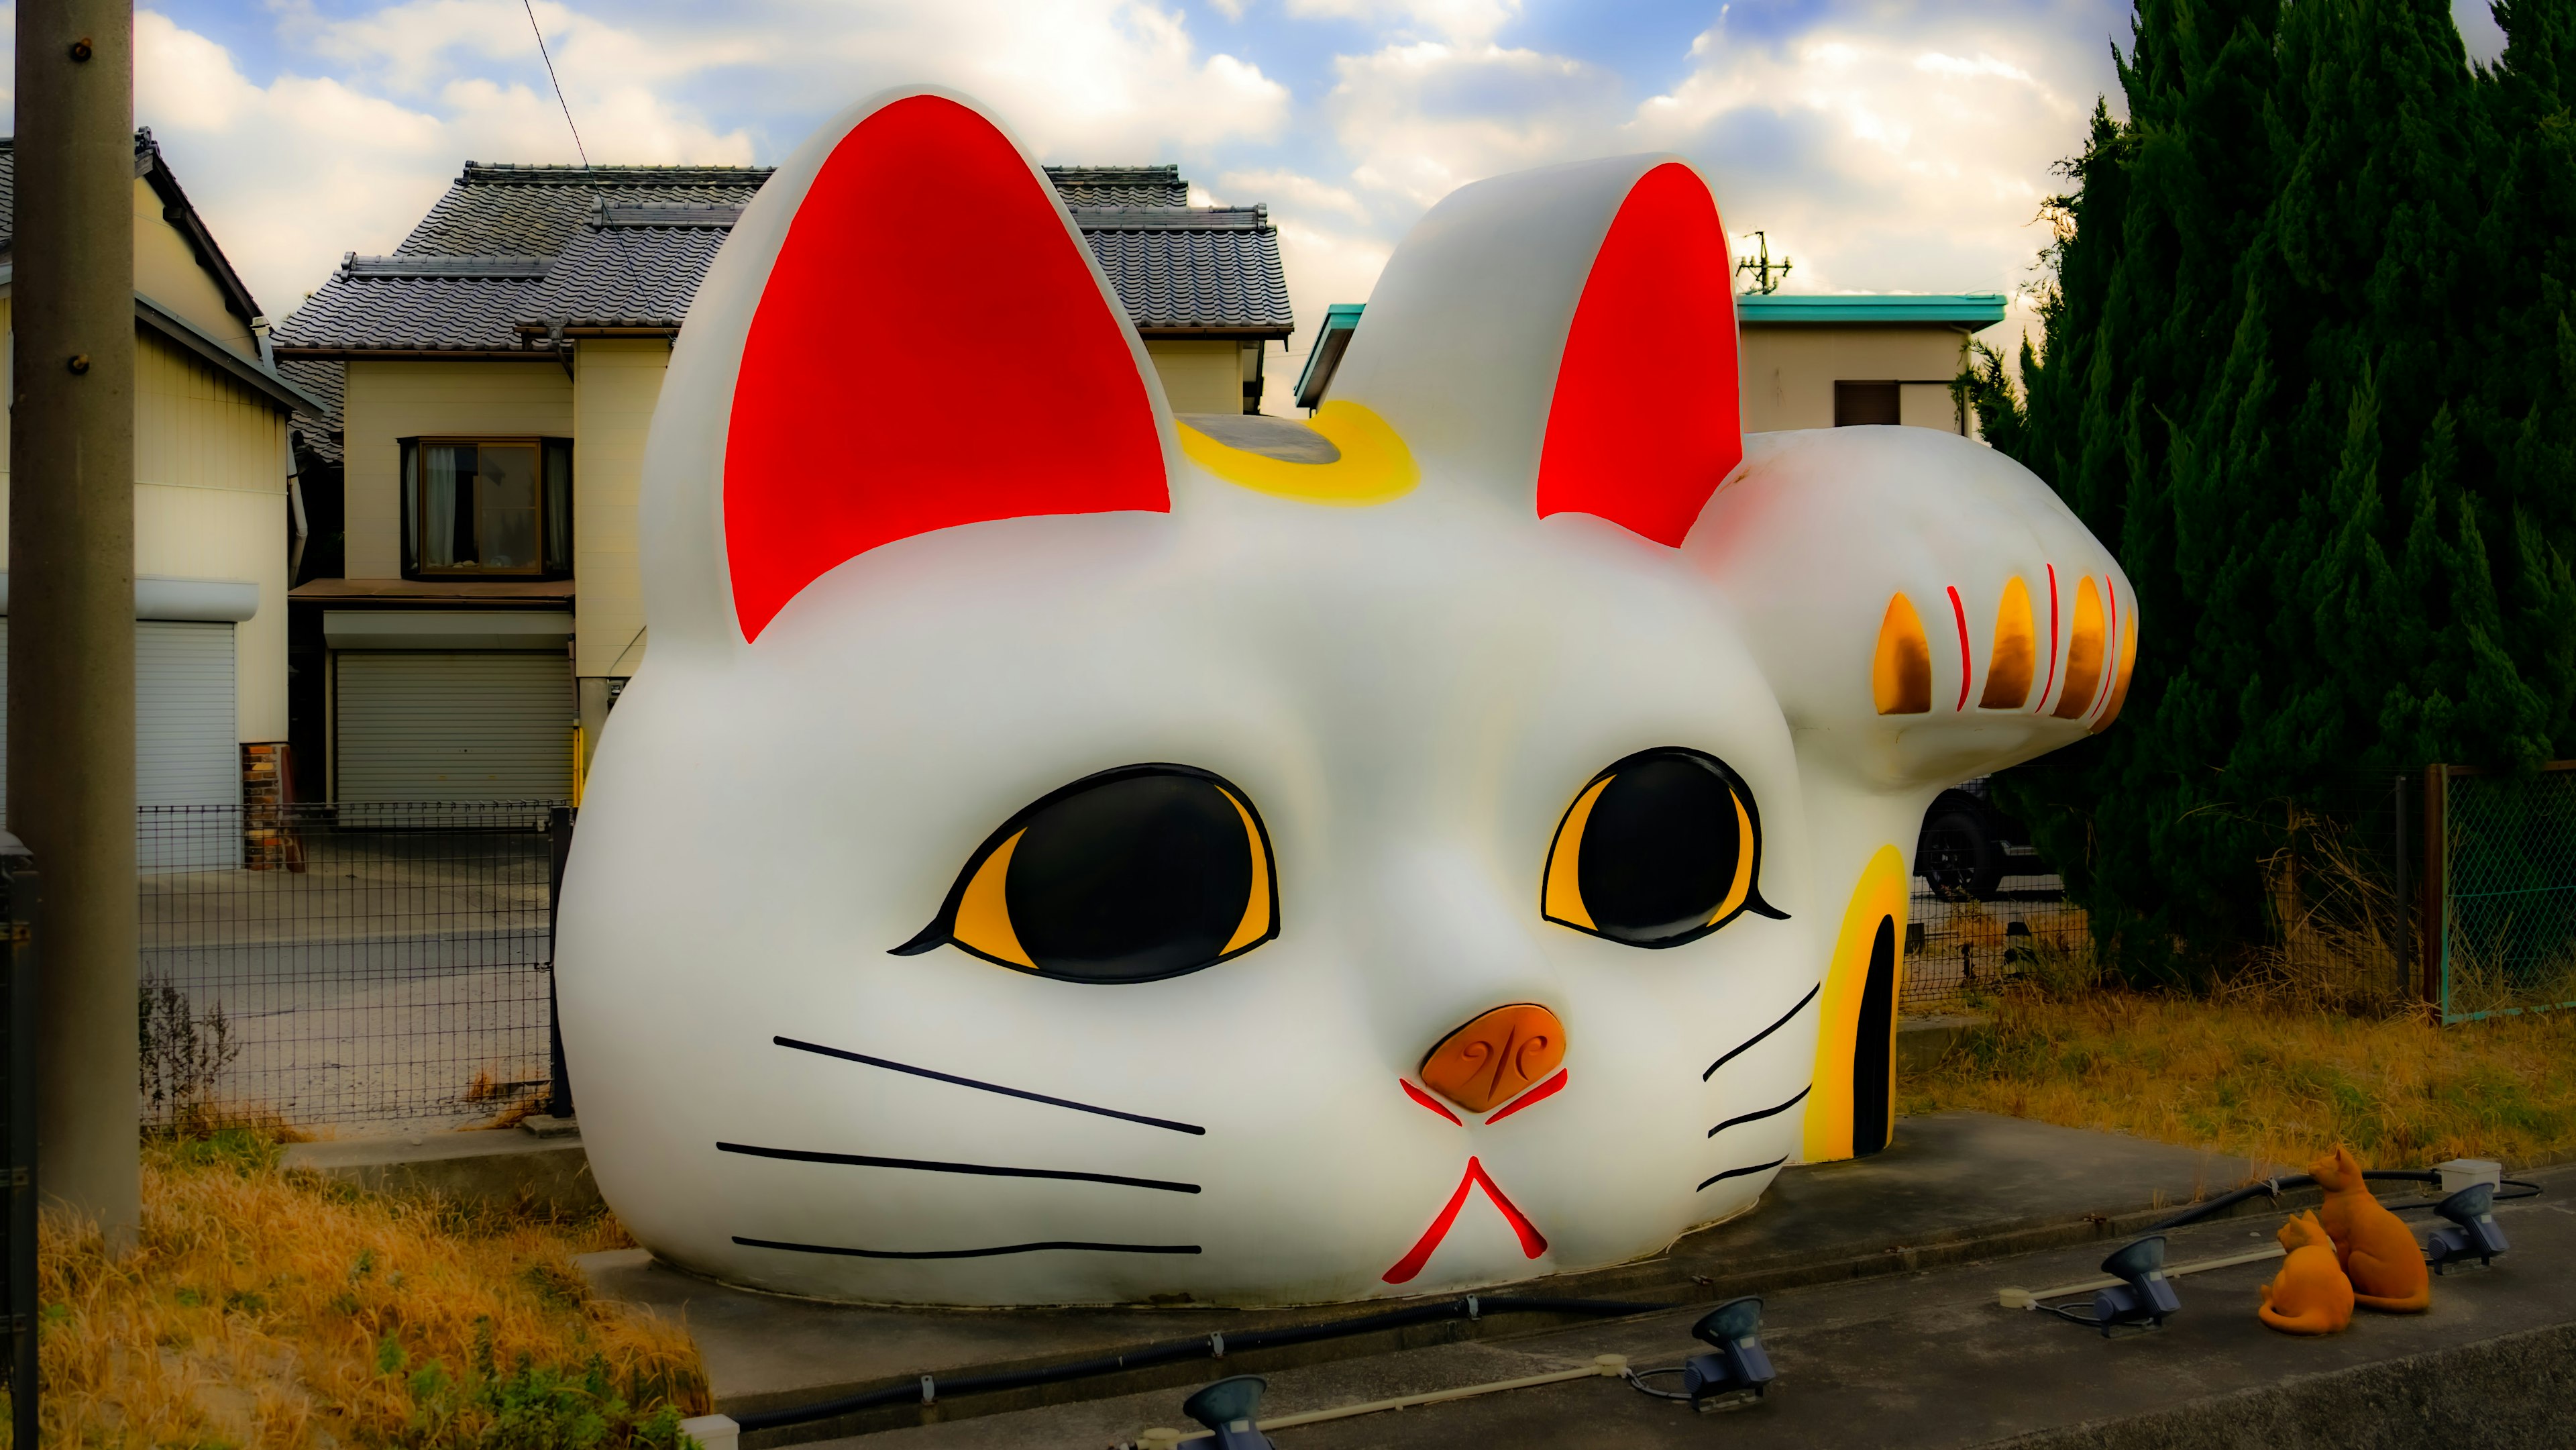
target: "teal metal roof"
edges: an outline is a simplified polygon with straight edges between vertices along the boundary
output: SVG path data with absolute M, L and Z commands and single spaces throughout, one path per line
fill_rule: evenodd
M 1889 323 L 1953 326 L 1980 329 L 2003 321 L 2008 300 L 2002 293 L 1963 294 L 1748 294 L 1735 298 L 1740 324 L 1809 325 Z
M 1365 304 L 1330 304 L 1300 376 L 1295 395 L 1296 405 L 1312 409 L 1319 405 L 1350 339 L 1363 313 Z

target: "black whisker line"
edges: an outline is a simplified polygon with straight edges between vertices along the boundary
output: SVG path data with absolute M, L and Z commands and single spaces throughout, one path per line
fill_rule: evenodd
M 1787 1154 L 1766 1163 L 1730 1169 L 1714 1175 L 1700 1183 L 1695 1191 L 1704 1190 L 1715 1183 L 1728 1179 L 1761 1172 L 1778 1167 L 1785 1163 Z
M 775 1035 L 772 1041 L 779 1046 L 912 1075 L 964 1087 L 1193 1135 L 1206 1135 L 1205 1127 L 1105 1108 L 972 1079 L 840 1049 Z
M 1731 1127 L 1772 1117 L 1795 1106 L 1809 1095 L 1813 1088 L 1811 1084 L 1790 1099 L 1778 1105 L 1726 1120 L 1709 1130 L 1707 1136 L 1711 1138 Z
M 1720 1067 L 1759 1043 L 1792 1019 L 1821 992 L 1821 981 L 1779 1019 L 1719 1058 L 1703 1074 L 1703 1082 L 1707 1081 Z
M 716 1144 L 718 1151 L 783 1160 L 852 1166 L 861 1166 L 974 1175 L 1093 1182 L 1191 1194 L 1202 1192 L 1197 1184 L 1089 1172 L 996 1166 L 837 1153 L 735 1144 L 721 1141 Z
M 972 1249 L 921 1251 L 891 1251 L 808 1244 L 733 1236 L 735 1245 L 793 1252 L 879 1259 L 910 1260 L 959 1259 L 1047 1251 L 1076 1251 L 1147 1254 L 1201 1254 L 1200 1245 L 1153 1245 L 1102 1243 L 1075 1241 L 1048 1241 Z

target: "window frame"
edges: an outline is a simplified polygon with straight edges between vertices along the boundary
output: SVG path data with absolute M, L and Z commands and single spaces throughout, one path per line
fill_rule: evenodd
M 440 433 L 398 437 L 398 510 L 400 518 L 401 577 L 411 580 L 491 578 L 529 580 L 562 579 L 572 577 L 573 491 L 573 439 L 557 435 Z M 426 491 L 422 475 L 428 446 L 527 447 L 535 454 L 536 490 L 535 510 L 536 558 L 528 567 L 499 568 L 480 564 L 431 566 L 421 562 L 420 546 L 426 527 Z

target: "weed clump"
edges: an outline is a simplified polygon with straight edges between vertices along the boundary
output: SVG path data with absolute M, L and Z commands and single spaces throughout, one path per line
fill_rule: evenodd
M 357 1444 L 423 1450 L 507 1445 L 542 1450 L 678 1450 L 678 1421 L 707 1407 L 705 1380 L 687 1336 L 668 1321 L 590 1296 L 572 1257 L 632 1243 L 605 1213 L 576 1219 L 369 1195 L 281 1169 L 276 1134 L 236 1123 L 200 1136 L 150 1138 L 144 1148 L 144 1215 L 137 1249 L 112 1259 L 94 1228 L 48 1219 L 42 1245 L 44 1436 L 47 1446 L 255 1446 L 292 1450 Z

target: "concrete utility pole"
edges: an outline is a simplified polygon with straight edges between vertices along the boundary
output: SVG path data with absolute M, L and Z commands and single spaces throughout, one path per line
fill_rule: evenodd
M 139 1228 L 134 523 L 134 393 L 132 23 L 130 0 L 17 0 L 16 149 L 10 459 L 7 807 L 9 827 L 33 852 L 44 883 L 39 1183 L 49 1202 L 98 1221 L 115 1251 L 132 1246 Z

